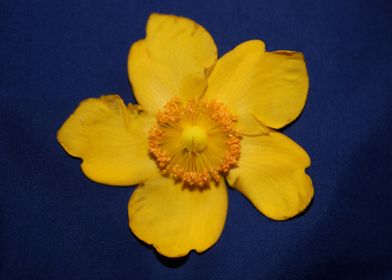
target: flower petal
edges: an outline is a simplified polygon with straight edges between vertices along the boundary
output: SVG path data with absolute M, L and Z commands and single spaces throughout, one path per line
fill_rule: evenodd
M 175 96 L 186 98 L 184 99 L 200 97 L 203 93 L 207 84 L 207 76 L 217 60 L 217 48 L 210 34 L 201 26 L 189 19 L 170 15 L 153 14 L 148 18 L 146 38 L 133 44 L 130 51 L 128 61 L 128 71 L 133 90 L 137 100 L 148 113 L 155 113 L 169 100 Z
M 246 196 L 255 206 L 260 211 L 270 218 L 276 220 L 284 220 L 293 217 L 305 209 L 312 199 L 314 192 L 311 179 L 304 171 L 310 164 L 310 160 L 307 154 L 300 146 L 284 135 L 277 132 L 271 131 L 269 134 L 260 136 L 244 137 L 241 142 L 241 156 L 238 164 L 238 168 L 232 169 L 227 177 L 229 184 L 234 187 Z
M 227 189 L 223 180 L 217 185 L 213 184 L 208 188 L 202 190 L 185 188 L 180 184 L 175 184 L 173 180 L 169 178 L 159 177 L 153 180 L 148 180 L 145 184 L 138 187 L 133 194 L 128 205 L 130 224 L 130 228 L 137 237 L 149 244 L 153 245 L 159 253 L 168 257 L 179 257 L 187 255 L 190 250 L 194 249 L 198 252 L 203 252 L 213 245 L 218 239 L 223 229 L 226 217 L 228 202 Z
M 101 183 L 119 186 L 123 186 L 136 184 L 159 172 L 154 161 L 149 157 L 147 144 L 148 136 L 148 130 L 151 126 L 152 120 L 145 114 L 141 112 L 138 106 L 132 105 L 125 106 L 121 98 L 116 95 L 112 95 L 99 98 L 91 98 L 83 101 L 75 111 L 65 122 L 58 132 L 57 139 L 66 151 L 71 155 L 84 159 L 81 167 L 86 176 L 92 180 Z
M 308 88 L 308 77 L 303 55 L 297 52 L 287 51 L 265 52 L 264 42 L 257 40 L 252 40 L 241 44 L 225 55 L 218 61 L 209 79 L 206 97 L 215 98 L 225 103 L 238 117 L 239 130 L 251 134 L 258 134 L 254 120 L 256 118 L 265 125 L 272 128 L 280 128 L 291 122 L 299 115 L 303 108 L 306 100 Z

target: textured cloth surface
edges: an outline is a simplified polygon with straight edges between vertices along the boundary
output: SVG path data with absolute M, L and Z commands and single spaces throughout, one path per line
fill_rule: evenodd
M 391 148 L 392 130 L 392 54 L 392 1 L 386 1 L 169 1 L 33 1 L 3 0 L 0 4 L 0 162 L 0 279 L 392 279 L 392 217 L 391 196 L 392 154 Z M 118 92 L 126 102 L 134 102 L 126 71 L 126 61 L 130 45 L 144 36 L 145 21 L 151 12 L 168 13 L 190 17 L 208 29 L 215 39 L 220 56 L 245 40 L 259 38 L 265 40 L 268 50 L 289 49 L 304 52 L 310 77 L 309 97 L 301 118 L 283 131 L 308 151 L 312 159 L 312 165 L 308 172 L 314 181 L 315 195 L 313 203 L 305 214 L 285 222 L 274 222 L 261 215 L 239 192 L 229 190 L 229 210 L 225 229 L 218 243 L 202 255 L 192 253 L 185 259 L 169 260 L 159 256 L 133 236 L 128 227 L 127 202 L 134 188 L 112 188 L 89 181 L 79 169 L 80 161 L 69 157 L 56 141 L 56 131 L 82 99 Z

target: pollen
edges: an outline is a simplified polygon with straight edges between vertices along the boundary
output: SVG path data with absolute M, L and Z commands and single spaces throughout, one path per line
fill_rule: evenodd
M 150 153 L 156 161 L 158 166 L 163 174 L 169 176 L 182 183 L 186 186 L 203 188 L 207 186 L 212 182 L 219 183 L 221 176 L 226 174 L 230 169 L 236 166 L 240 155 L 240 135 L 235 129 L 236 119 L 235 115 L 231 114 L 224 105 L 216 101 L 202 100 L 200 101 L 192 100 L 185 103 L 177 99 L 171 99 L 156 116 L 157 121 L 154 127 L 150 130 L 149 141 L 149 149 Z

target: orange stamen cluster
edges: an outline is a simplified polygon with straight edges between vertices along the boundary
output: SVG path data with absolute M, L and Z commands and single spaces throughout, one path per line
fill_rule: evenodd
M 163 174 L 170 176 L 188 186 L 195 187 L 203 187 L 208 186 L 211 181 L 218 183 L 221 177 L 237 164 L 240 154 L 240 135 L 234 130 L 236 117 L 229 112 L 224 105 L 218 102 L 204 100 L 198 101 L 192 100 L 184 104 L 178 99 L 173 99 L 166 104 L 161 111 L 157 113 L 157 124 L 151 129 L 149 137 L 149 150 L 156 161 Z M 184 146 L 181 140 L 185 130 L 190 127 L 197 127 L 197 131 L 204 131 L 207 136 L 205 145 L 205 149 L 193 150 Z

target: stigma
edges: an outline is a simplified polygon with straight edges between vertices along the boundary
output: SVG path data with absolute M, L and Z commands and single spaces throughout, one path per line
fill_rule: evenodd
M 216 101 L 202 100 L 192 100 L 185 103 L 177 99 L 171 99 L 157 114 L 156 119 L 156 123 L 150 131 L 149 138 L 149 151 L 163 174 L 169 176 L 182 183 L 186 186 L 203 188 L 209 186 L 211 182 L 219 183 L 221 177 L 237 164 L 240 154 L 240 134 L 235 130 L 236 118 L 224 105 Z
M 207 144 L 208 136 L 205 130 L 195 124 L 184 129 L 182 133 L 182 138 L 181 136 L 182 143 L 185 149 L 190 152 L 201 152 L 206 148 Z

